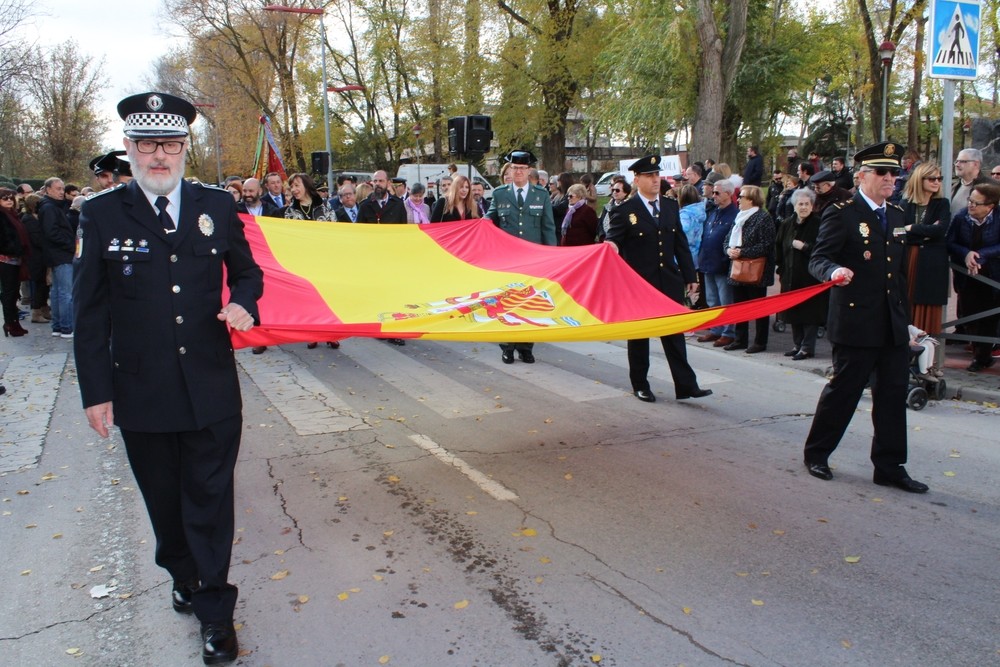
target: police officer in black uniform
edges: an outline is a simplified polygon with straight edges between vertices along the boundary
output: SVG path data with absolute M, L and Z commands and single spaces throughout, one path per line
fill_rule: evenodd
M 833 478 L 827 460 L 840 442 L 856 410 L 864 389 L 871 376 L 873 436 L 871 451 L 875 484 L 896 487 L 911 493 L 926 493 L 928 486 L 909 477 L 904 467 L 907 458 L 906 401 L 909 351 L 905 232 L 902 208 L 887 201 L 893 190 L 904 146 L 888 142 L 867 147 L 855 155 L 855 163 L 860 165 L 861 179 L 858 193 L 849 200 L 833 204 L 825 210 L 808 268 L 817 281 L 840 280 L 840 284 L 831 290 L 826 333 L 833 346 L 833 377 L 822 392 L 804 449 L 804 462 L 810 474 L 826 481 Z
M 90 425 L 104 438 L 113 424 L 120 427 L 129 460 L 146 504 L 156 539 L 156 562 L 173 576 L 172 604 L 177 612 L 194 613 L 202 624 L 204 663 L 215 664 L 234 660 L 239 652 L 232 618 L 238 589 L 227 581 L 234 531 L 233 473 L 240 443 L 242 402 L 229 328 L 246 331 L 258 322 L 257 300 L 263 292 L 263 274 L 253 258 L 231 195 L 223 190 L 183 181 L 189 125 L 197 114 L 190 102 L 164 93 L 145 93 L 121 100 L 117 108 L 124 121 L 125 145 L 136 180 L 93 196 L 82 206 L 75 264 L 75 356 L 83 402 Z M 229 291 L 228 302 L 223 301 L 223 270 Z
M 628 167 L 635 175 L 634 183 L 636 194 L 612 209 L 606 241 L 612 243 L 626 262 L 641 276 L 661 292 L 678 303 L 683 303 L 685 287 L 690 295 L 697 293 L 698 283 L 688 242 L 680 223 L 677 201 L 660 195 L 660 156 L 652 155 L 638 160 Z M 713 391 L 699 388 L 696 375 L 687 360 L 686 345 L 683 334 L 672 334 L 660 338 L 671 372 L 677 399 L 699 398 L 711 395 Z M 627 340 L 630 379 L 635 396 L 643 402 L 653 402 L 657 399 L 651 391 L 647 377 L 649 365 L 649 338 Z

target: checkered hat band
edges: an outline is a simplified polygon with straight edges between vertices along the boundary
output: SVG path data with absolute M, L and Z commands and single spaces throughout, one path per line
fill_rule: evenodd
M 171 134 L 176 135 L 188 135 L 188 123 L 182 115 L 167 113 L 135 113 L 127 116 L 125 120 L 124 129 L 125 134 L 132 136 L 154 136 Z

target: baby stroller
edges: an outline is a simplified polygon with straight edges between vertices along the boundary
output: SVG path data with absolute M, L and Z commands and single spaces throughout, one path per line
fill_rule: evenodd
M 918 360 L 926 349 L 922 344 L 910 344 L 910 358 L 908 388 L 906 402 L 907 407 L 916 411 L 922 410 L 926 405 L 929 399 L 942 400 L 946 397 L 946 382 L 939 369 L 932 366 L 924 373 L 920 372 Z

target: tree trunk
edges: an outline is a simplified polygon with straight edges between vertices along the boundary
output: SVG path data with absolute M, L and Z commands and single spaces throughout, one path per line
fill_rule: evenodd
M 919 108 L 922 86 L 922 78 L 925 56 L 923 49 L 926 18 L 921 17 L 917 21 L 915 43 L 913 83 L 910 98 L 907 137 L 907 146 L 916 149 L 919 145 L 919 129 L 920 125 Z

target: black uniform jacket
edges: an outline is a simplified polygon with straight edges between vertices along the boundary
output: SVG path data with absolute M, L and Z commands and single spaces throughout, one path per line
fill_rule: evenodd
M 850 200 L 830 205 L 823 213 L 820 229 L 809 264 L 809 271 L 820 281 L 830 280 L 833 272 L 840 267 L 847 267 L 855 273 L 848 286 L 837 286 L 830 290 L 830 304 L 827 322 L 827 335 L 833 344 L 861 347 L 876 347 L 905 344 L 908 339 L 909 310 L 906 299 L 906 258 L 902 208 L 887 202 L 888 236 L 884 232 L 875 213 L 859 192 Z
M 681 227 L 677 202 L 662 196 L 658 197 L 659 220 L 655 219 L 638 194 L 611 210 L 609 227 L 606 239 L 616 244 L 623 259 L 640 275 L 660 291 L 678 303 L 683 303 L 686 284 L 698 282 L 687 238 Z
M 358 203 L 358 223 L 393 224 L 405 224 L 407 220 L 404 201 L 393 195 L 389 195 L 383 208 L 376 200 L 370 198 Z
M 216 318 L 224 303 L 224 271 L 230 294 L 227 300 L 241 305 L 258 321 L 257 300 L 263 292 L 263 274 L 253 258 L 231 196 L 224 190 L 183 182 L 181 186 L 181 218 L 178 231 L 167 235 L 136 180 L 88 199 L 82 210 L 74 272 L 75 354 L 84 408 L 113 400 L 115 423 L 125 429 L 144 432 L 173 432 L 196 430 L 239 413 L 242 408 L 238 378 L 227 325 Z

